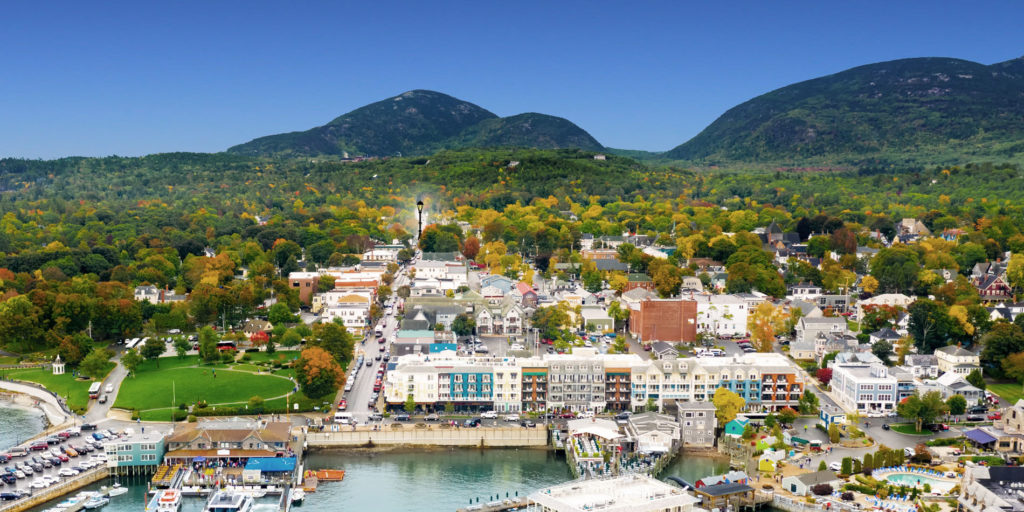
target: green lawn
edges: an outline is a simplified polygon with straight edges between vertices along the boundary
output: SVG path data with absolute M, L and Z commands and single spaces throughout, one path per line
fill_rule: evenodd
M 1016 403 L 1019 399 L 1024 398 L 1024 389 L 1021 384 L 1013 382 L 1006 382 L 1002 383 L 989 383 L 986 388 L 1005 400 L 1012 404 Z
M 924 429 L 923 428 L 921 432 L 917 432 L 914 424 L 892 424 L 890 426 L 892 430 L 903 434 L 914 435 L 932 435 L 932 432 Z
M 190 359 L 182 360 L 175 357 L 160 359 L 160 369 L 156 368 L 155 362 L 147 361 L 139 370 L 136 376 L 124 379 L 114 407 L 143 411 L 173 407 L 180 403 L 191 403 L 202 399 L 212 405 L 245 403 L 253 396 L 258 395 L 266 399 L 282 396 L 292 390 L 293 384 L 287 379 L 267 374 L 259 375 L 246 371 L 235 371 L 220 367 L 185 367 Z
M 69 407 L 76 411 L 84 411 L 89 401 L 88 390 L 93 381 L 89 380 L 77 380 L 69 372 L 62 375 L 54 375 L 49 367 L 1 371 L 6 377 L 37 383 L 65 398 Z M 109 367 L 104 373 L 104 378 L 114 366 L 114 363 L 109 363 Z
M 250 360 L 254 362 L 271 361 L 275 360 L 288 361 L 299 358 L 300 352 L 298 351 L 283 351 L 279 350 L 271 354 L 264 351 L 245 354 L 251 358 Z

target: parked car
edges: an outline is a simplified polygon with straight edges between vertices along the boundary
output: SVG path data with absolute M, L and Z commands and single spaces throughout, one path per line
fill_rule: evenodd
M 516 422 L 520 420 L 520 418 L 518 414 L 509 414 L 504 417 L 505 422 Z
M 465 421 L 463 425 L 465 427 L 472 428 L 480 426 L 482 422 L 480 418 L 473 418 L 465 420 Z
M 966 418 L 967 421 L 974 422 L 983 421 L 985 420 L 985 416 L 981 414 L 968 414 Z
M 531 420 L 527 419 L 521 421 L 520 424 L 522 427 L 531 428 L 535 426 L 537 424 Z
M 987 419 L 992 420 L 1000 420 L 1001 418 L 1001 412 L 997 411 L 987 416 Z
M 80 427 L 81 432 L 82 431 L 92 431 L 97 429 L 96 425 L 87 423 L 83 423 Z
M 482 420 L 483 419 L 497 419 L 498 416 L 496 411 L 487 411 L 483 413 L 481 415 Z
M 395 421 L 410 421 L 411 418 L 409 414 L 405 413 L 400 413 L 395 416 Z
M 431 413 L 433 414 L 429 414 L 423 419 L 426 421 L 439 421 L 440 419 L 439 415 L 435 413 Z
M 890 430 L 890 428 L 891 428 L 889 424 L 883 424 L 882 427 L 883 430 Z

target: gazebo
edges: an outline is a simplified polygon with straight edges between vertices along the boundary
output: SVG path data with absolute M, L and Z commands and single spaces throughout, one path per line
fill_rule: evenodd
M 58 354 L 53 362 L 51 366 L 53 375 L 63 375 L 65 372 L 65 364 L 62 360 L 59 354 Z

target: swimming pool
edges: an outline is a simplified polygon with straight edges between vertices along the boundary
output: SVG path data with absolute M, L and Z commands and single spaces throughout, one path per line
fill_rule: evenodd
M 918 474 L 908 473 L 895 473 L 885 476 L 886 480 L 895 484 L 911 486 L 929 484 L 933 492 L 939 492 L 943 493 L 947 492 L 954 487 L 955 483 L 951 481 L 939 479 Z

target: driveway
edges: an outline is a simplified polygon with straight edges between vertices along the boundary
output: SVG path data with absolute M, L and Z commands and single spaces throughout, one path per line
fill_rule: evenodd
M 106 395 L 106 403 L 101 403 L 97 400 L 90 400 L 90 405 L 84 417 L 84 422 L 97 424 L 102 422 L 107 421 L 107 415 L 116 399 L 121 384 L 128 374 L 127 370 L 120 362 L 121 354 L 117 354 L 113 360 L 116 364 L 114 368 L 103 382 L 101 390 L 101 396 Z M 114 389 L 110 393 L 104 392 L 109 385 Z

